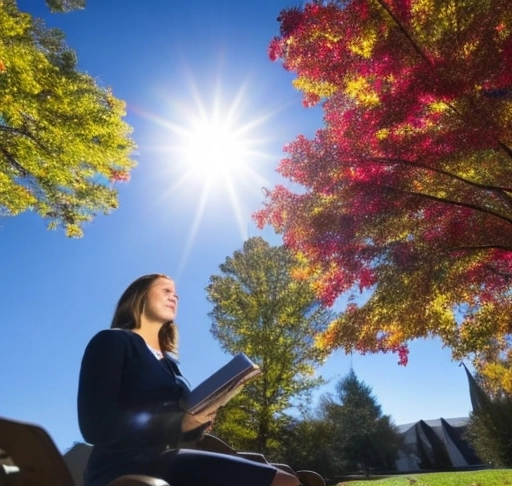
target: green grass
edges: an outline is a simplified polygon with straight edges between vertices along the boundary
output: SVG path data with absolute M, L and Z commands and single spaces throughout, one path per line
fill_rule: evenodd
M 512 485 L 512 469 L 501 469 L 497 470 L 487 470 L 456 472 L 411 474 L 388 477 L 382 479 L 345 481 L 337 484 L 336 486 L 503 486 Z

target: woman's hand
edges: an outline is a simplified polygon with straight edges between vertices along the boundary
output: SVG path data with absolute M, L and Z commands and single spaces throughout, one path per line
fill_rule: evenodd
M 215 411 L 207 410 L 203 412 L 196 414 L 185 413 L 182 422 L 182 427 L 181 425 L 182 432 L 187 432 L 195 429 L 199 427 L 204 424 L 213 422 L 217 412 Z

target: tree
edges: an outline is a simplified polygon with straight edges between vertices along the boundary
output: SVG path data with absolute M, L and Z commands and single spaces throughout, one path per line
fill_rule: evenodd
M 332 458 L 333 454 L 332 445 L 332 441 L 333 429 L 330 422 L 310 414 L 297 419 L 293 420 L 288 427 L 282 430 L 281 446 L 282 462 L 287 464 L 296 471 L 301 470 L 307 470 L 314 471 L 321 475 L 325 480 L 327 484 L 336 484 L 337 473 Z
M 483 403 L 481 407 L 473 410 L 470 414 L 465 434 L 466 438 L 480 458 L 484 461 L 496 467 L 512 467 L 512 396 L 505 394 L 501 394 L 488 399 Z
M 0 215 L 15 215 L 28 210 L 36 212 L 49 221 L 49 228 L 63 227 L 69 237 L 81 236 L 83 223 L 90 221 L 100 212 L 107 214 L 118 206 L 115 183 L 128 180 L 130 170 L 135 164 L 129 157 L 135 146 L 130 137 L 131 129 L 122 119 L 125 114 L 125 104 L 114 97 L 110 88 L 100 87 L 92 77 L 76 70 L 76 54 L 65 45 L 63 33 L 55 29 L 47 29 L 41 21 L 19 11 L 14 0 L 1 0 L 0 5 L 0 123 Z M 81 3 L 63 1 L 62 5 L 77 5 Z
M 277 453 L 279 446 L 279 432 L 290 422 L 285 412 L 294 402 L 304 398 L 307 393 L 322 382 L 321 378 L 314 376 L 315 367 L 323 362 L 325 352 L 314 346 L 314 335 L 325 330 L 334 314 L 318 302 L 308 280 L 291 278 L 297 261 L 286 248 L 271 246 L 261 238 L 249 238 L 243 245 L 243 249 L 236 251 L 220 265 L 220 274 L 211 276 L 207 290 L 208 299 L 214 306 L 209 315 L 212 319 L 211 332 L 224 350 L 230 353 L 244 352 L 262 367 L 263 374 L 245 387 L 243 392 L 230 402 L 216 419 L 216 432 L 237 448 L 245 448 L 267 454 Z
M 322 417 L 331 425 L 333 436 L 331 447 L 331 462 L 338 475 L 361 470 L 368 476 L 372 469 L 391 470 L 395 468 L 394 464 L 401 444 L 401 439 L 398 430 L 392 423 L 390 417 L 382 414 L 381 408 L 368 385 L 359 380 L 352 369 L 336 386 L 337 398 L 326 394 L 322 399 L 320 407 Z
M 81 9 L 85 8 L 86 0 L 45 0 L 48 7 L 53 12 L 68 12 L 72 10 Z
M 303 259 L 305 274 L 316 277 L 317 294 L 325 304 L 332 305 L 340 295 L 350 294 L 352 301 L 319 341 L 326 348 L 365 352 L 398 351 L 401 365 L 407 362 L 407 341 L 437 335 L 452 349 L 454 358 L 473 357 L 476 368 L 482 373 L 490 362 L 500 368 L 492 372 L 512 388 L 510 348 L 512 297 L 512 11 L 507 0 L 342 0 L 307 2 L 304 7 L 284 10 L 280 16 L 280 34 L 269 46 L 270 58 L 282 60 L 286 69 L 296 73 L 295 86 L 303 92 L 306 106 L 322 101 L 325 124 L 311 140 L 300 136 L 285 148 L 287 155 L 277 170 L 298 187 L 295 192 L 280 185 L 268 192 L 265 206 L 254 215 L 260 227 L 270 223 L 283 237 L 285 244 Z
M 470 389 L 471 401 L 473 409 L 469 416 L 469 420 L 464 435 L 481 460 L 496 467 L 512 467 L 512 396 L 501 389 L 497 388 L 493 382 L 486 377 L 483 377 L 477 373 L 473 376 L 464 365 Z

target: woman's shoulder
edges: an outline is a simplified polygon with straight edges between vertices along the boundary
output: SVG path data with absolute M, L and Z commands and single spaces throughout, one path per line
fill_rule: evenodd
M 142 337 L 132 331 L 121 329 L 105 329 L 98 332 L 91 338 L 86 347 L 84 352 L 83 359 L 88 362 L 103 362 L 106 360 L 111 362 L 117 360 L 131 359 L 137 356 L 144 356 L 142 349 L 146 347 L 145 342 Z
M 123 347 L 127 345 L 131 342 L 136 342 L 139 338 L 137 334 L 129 330 L 121 329 L 105 329 L 101 330 L 94 335 L 89 342 L 88 347 L 99 347 L 108 346 L 110 350 L 114 346 Z

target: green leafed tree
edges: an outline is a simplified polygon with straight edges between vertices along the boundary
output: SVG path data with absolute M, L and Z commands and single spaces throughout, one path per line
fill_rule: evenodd
M 134 161 L 130 158 L 134 148 L 130 127 L 124 122 L 125 104 L 114 97 L 110 89 L 98 85 L 94 78 L 77 70 L 75 52 L 66 46 L 63 33 L 55 29 L 47 29 L 43 22 L 19 11 L 14 0 L 0 0 L 0 214 L 10 216 L 32 210 L 47 220 L 50 228 L 62 227 L 68 236 L 79 237 L 83 234 L 82 226 L 100 213 L 107 214 L 118 206 L 116 183 L 128 180 Z M 61 2 L 62 6 L 77 6 L 79 2 Z
M 261 238 L 257 237 L 246 240 L 242 249 L 237 251 L 220 266 L 220 274 L 211 276 L 207 289 L 208 300 L 214 305 L 210 315 L 212 322 L 211 332 L 224 350 L 230 353 L 243 352 L 261 366 L 263 374 L 245 387 L 243 392 L 225 406 L 217 418 L 215 432 L 238 449 L 244 449 L 262 452 L 275 458 L 280 445 L 280 430 L 289 423 L 286 412 L 290 407 L 307 398 L 307 393 L 322 382 L 321 378 L 315 375 L 315 368 L 324 362 L 325 352 L 314 345 L 314 336 L 326 329 L 333 316 L 332 312 L 319 303 L 308 280 L 293 278 L 293 273 L 297 263 L 295 258 L 284 246 L 274 247 Z
M 331 425 L 333 438 L 330 449 L 331 453 L 330 459 L 337 476 L 362 470 L 368 476 L 372 470 L 391 470 L 395 468 L 395 462 L 401 442 L 400 434 L 389 416 L 383 414 L 381 408 L 368 385 L 358 379 L 355 373 L 352 369 L 336 386 L 337 396 L 323 395 L 320 406 L 320 416 Z
M 501 388 L 490 387 L 488 380 L 477 374 L 473 377 L 466 368 L 468 376 L 473 409 L 470 415 L 465 433 L 465 437 L 478 455 L 481 460 L 495 467 L 512 467 L 512 396 Z
M 330 422 L 315 416 L 311 413 L 299 417 L 300 419 L 293 420 L 282 432 L 282 445 L 281 449 L 282 457 L 282 462 L 287 464 L 296 471 L 301 470 L 307 470 L 314 471 L 321 475 L 325 480 L 327 484 L 335 484 L 339 478 L 336 470 L 335 463 L 332 459 L 333 452 L 332 448 L 333 428 Z
M 470 416 L 465 435 L 467 439 L 481 459 L 495 467 L 512 467 L 512 397 L 509 395 L 500 395 L 491 399 L 481 408 L 470 413 Z
M 365 352 L 398 351 L 402 365 L 407 361 L 407 341 L 436 335 L 453 350 L 454 358 L 472 357 L 476 368 L 483 372 L 490 362 L 502 366 L 489 371 L 512 390 L 511 310 L 512 297 L 512 11 L 509 0 L 334 0 L 304 2 L 301 8 L 290 8 L 280 13 L 280 35 L 270 43 L 270 58 L 282 61 L 285 69 L 297 74 L 293 84 L 303 92 L 306 106 L 321 102 L 325 123 L 310 140 L 302 135 L 285 147 L 287 155 L 277 170 L 293 184 L 288 187 L 278 186 L 269 192 L 266 207 L 256 215 L 260 224 L 270 224 L 282 234 L 286 244 L 303 255 L 308 270 L 318 278 L 318 293 L 324 302 L 334 302 L 339 295 L 353 291 L 355 300 L 321 339 L 326 347 Z M 370 298 L 358 299 L 360 289 Z
M 81 9 L 85 8 L 86 0 L 46 0 L 46 4 L 52 12 L 68 12 L 72 10 Z

